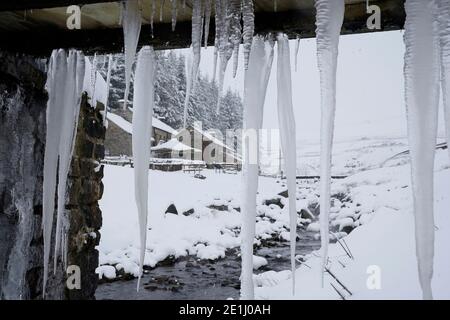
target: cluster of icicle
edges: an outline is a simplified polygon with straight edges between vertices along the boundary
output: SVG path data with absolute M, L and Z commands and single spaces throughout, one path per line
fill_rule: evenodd
M 336 105 L 336 77 L 339 37 L 344 18 L 345 4 L 345 0 L 315 0 L 316 14 L 316 33 L 318 66 L 320 75 L 321 99 L 321 158 L 320 165 L 321 169 L 320 190 L 320 225 L 321 247 L 322 267 L 325 268 L 328 258 L 329 223 L 331 173 L 332 148 Z M 323 270 L 320 270 L 322 286 L 324 285 Z
M 296 132 L 292 99 L 291 68 L 289 42 L 286 35 L 280 33 L 277 37 L 278 60 L 277 65 L 277 91 L 279 127 L 281 132 L 281 143 L 285 161 L 289 199 L 290 233 L 292 280 L 292 291 L 295 292 L 295 259 L 297 218 L 296 203 Z M 251 146 L 252 140 L 243 137 L 243 150 L 244 158 L 243 165 L 242 222 L 241 233 L 242 237 L 241 250 L 242 263 L 241 286 L 241 299 L 254 299 L 253 268 L 253 245 L 255 234 L 256 212 L 256 198 L 258 186 L 259 151 L 259 135 L 256 139 L 256 146 Z M 245 75 L 244 114 L 244 131 L 251 130 L 258 132 L 262 128 L 264 103 L 274 55 L 274 42 L 270 40 L 265 40 L 257 35 L 253 40 L 249 58 L 248 68 Z
M 218 78 L 219 96 L 217 106 L 217 110 L 219 110 L 225 75 L 229 61 L 233 56 L 233 76 L 236 76 L 238 67 L 239 55 L 239 46 L 243 41 L 245 69 L 247 69 L 251 46 L 254 33 L 254 11 L 253 0 L 215 0 L 214 10 L 215 14 L 216 31 L 214 44 L 215 48 L 214 54 L 215 58 L 214 67 L 214 78 L 219 64 Z M 186 127 L 187 114 L 187 110 L 192 90 L 197 80 L 200 61 L 202 37 L 204 40 L 204 45 L 207 46 L 209 35 L 210 21 L 212 10 L 212 0 L 193 0 L 192 19 L 192 56 L 188 55 L 187 59 L 189 59 L 187 72 L 186 83 L 187 90 L 185 98 L 184 123 Z
M 67 179 L 71 162 L 76 134 L 83 83 L 85 75 L 85 58 L 82 53 L 72 50 L 67 53 L 65 50 L 54 50 L 49 61 L 46 87 L 48 98 L 46 117 L 47 126 L 46 131 L 46 140 L 44 161 L 43 194 L 43 220 L 42 224 L 44 241 L 44 267 L 43 294 L 45 295 L 48 276 L 48 268 L 50 253 L 51 239 L 55 207 L 55 192 L 57 195 L 57 214 L 54 261 L 54 272 L 56 272 L 58 257 L 62 254 L 63 261 L 66 265 L 65 246 L 65 205 L 67 186 Z

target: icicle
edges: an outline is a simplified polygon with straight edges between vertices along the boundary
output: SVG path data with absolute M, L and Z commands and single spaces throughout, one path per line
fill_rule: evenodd
M 277 12 L 278 11 L 277 0 L 274 0 L 274 4 L 273 2 L 274 6 L 274 12 Z
M 56 272 L 56 263 L 59 249 L 62 240 L 61 235 L 63 213 L 65 206 L 66 183 L 71 161 L 77 121 L 82 84 L 84 77 L 84 68 L 83 57 L 77 51 L 70 51 L 68 59 L 65 50 L 53 51 L 50 61 L 46 86 L 49 97 L 47 108 L 47 126 L 44 162 L 43 205 L 44 262 L 43 296 L 45 293 L 48 276 L 48 268 L 55 201 L 55 193 L 58 170 L 58 195 L 57 222 L 55 244 L 55 259 L 54 272 Z M 59 161 L 59 172 L 58 168 L 58 159 Z
M 48 93 L 48 99 L 46 115 L 46 137 L 43 176 L 43 218 L 42 222 L 44 245 L 44 258 L 43 295 L 45 296 L 47 280 L 48 280 L 48 268 L 50 253 L 51 239 L 55 202 L 56 179 L 57 175 L 58 157 L 58 149 L 60 137 L 60 127 L 61 125 L 60 118 L 62 111 L 59 107 L 63 104 L 63 96 L 58 92 L 64 92 L 65 62 L 66 56 L 63 50 L 58 51 L 54 50 L 50 59 L 47 77 L 46 89 Z
M 218 53 L 218 41 L 216 37 L 215 40 L 214 53 L 213 62 L 213 81 L 215 81 L 217 72 Z
M 153 39 L 154 37 L 154 19 L 156 11 L 156 0 L 152 0 L 151 7 L 150 19 L 151 31 L 151 35 Z
M 297 72 L 298 64 L 298 56 L 300 45 L 301 39 L 300 35 L 298 35 L 296 40 L 295 51 L 295 72 Z
M 410 149 L 413 199 L 415 218 L 416 244 L 416 252 L 418 261 L 419 277 L 424 299 L 432 299 L 432 293 L 431 282 L 433 274 L 434 246 L 434 221 L 433 206 L 434 160 L 437 130 L 437 125 L 439 98 L 439 52 L 438 48 L 437 27 L 433 19 L 433 1 L 407 0 L 405 4 L 406 18 L 404 40 L 406 49 L 404 70 L 405 76 L 405 94 L 407 111 L 408 131 Z
M 440 52 L 441 65 L 442 83 L 443 102 L 444 108 L 444 113 L 446 128 L 446 140 L 449 146 L 450 146 L 450 1 L 446 0 L 435 0 L 437 5 L 436 18 L 439 24 Z M 448 149 L 450 156 L 450 147 Z
M 110 88 L 111 72 L 113 62 L 113 58 L 112 54 L 109 54 L 108 63 L 107 78 L 106 82 L 107 90 L 106 98 L 105 107 L 104 124 L 108 123 L 107 122 L 107 118 L 109 99 Z
M 254 31 L 254 9 L 253 0 L 242 0 L 243 28 L 243 39 L 244 55 L 244 59 L 245 71 L 248 67 L 248 63 L 250 52 L 252 46 L 252 42 Z
M 336 78 L 337 62 L 339 38 L 344 16 L 345 6 L 344 0 L 315 0 L 316 13 L 316 25 L 318 66 L 320 75 L 321 95 L 321 179 L 320 188 L 321 192 L 320 197 L 320 223 L 322 267 L 325 268 L 328 257 L 329 227 L 330 194 L 331 176 L 331 164 L 335 114 L 336 102 Z M 323 286 L 323 268 L 321 274 L 322 288 Z
M 208 44 L 209 33 L 210 25 L 211 9 L 212 11 L 211 2 L 213 0 L 205 0 L 205 16 L 204 35 L 204 45 L 205 49 L 207 48 Z
M 197 78 L 198 74 L 199 67 L 201 55 L 201 50 L 202 28 L 202 19 L 201 0 L 193 0 L 192 23 L 192 48 L 193 54 L 192 81 L 195 82 Z
M 161 0 L 160 7 L 160 16 L 159 18 L 160 22 L 163 22 L 163 12 L 165 1 L 166 0 Z
M 291 71 L 289 41 L 287 35 L 281 34 L 277 38 L 278 47 L 277 84 L 278 91 L 277 95 L 278 99 L 278 115 L 282 149 L 285 159 L 285 169 L 287 177 L 288 192 L 289 198 L 290 230 L 291 266 L 292 274 L 292 293 L 295 294 L 295 263 L 296 241 L 297 234 L 296 230 L 297 226 L 296 193 L 296 131 L 295 120 L 292 101 L 292 94 Z
M 153 48 L 145 45 L 140 51 L 138 55 L 134 88 L 133 114 L 132 125 L 132 147 L 134 168 L 135 188 L 135 198 L 139 216 L 140 236 L 140 257 L 139 278 L 137 286 L 138 292 L 142 274 L 146 248 L 147 225 L 148 205 L 148 180 L 150 155 L 152 120 L 152 116 L 154 104 L 155 58 Z
M 179 0 L 171 0 L 172 4 L 172 31 L 175 31 L 177 20 L 177 12 L 178 8 L 177 7 L 177 1 Z
M 66 70 L 64 85 L 64 98 L 63 105 L 59 106 L 62 110 L 61 118 L 59 120 L 61 123 L 60 140 L 59 147 L 58 182 L 57 193 L 58 197 L 57 206 L 57 218 L 55 242 L 54 267 L 54 273 L 56 274 L 57 263 L 59 254 L 59 250 L 62 239 L 63 218 L 64 219 L 67 182 L 72 156 L 72 147 L 75 138 L 74 136 L 76 120 L 75 117 L 78 117 L 79 106 L 77 103 L 81 92 L 76 92 L 78 84 L 76 79 L 77 71 L 77 53 L 72 51 L 68 55 Z
M 256 148 L 250 148 L 255 147 L 249 139 L 243 139 L 243 150 L 244 154 L 243 171 L 242 209 L 241 248 L 242 269 L 241 280 L 241 299 L 254 299 L 253 270 L 253 245 L 255 234 L 256 212 L 256 197 L 258 186 L 258 161 L 259 139 L 258 134 L 256 138 L 257 142 Z M 266 42 L 259 36 L 254 38 L 249 59 L 249 65 L 245 75 L 244 106 L 244 131 L 253 130 L 257 133 L 262 126 L 264 102 L 273 59 L 273 43 Z M 258 159 L 255 164 L 254 158 Z
M 216 23 L 218 23 L 219 31 L 218 48 L 219 48 L 218 52 L 220 61 L 219 70 L 218 98 L 217 107 L 217 112 L 219 111 L 224 82 L 225 74 L 229 60 L 233 53 L 233 45 L 230 39 L 230 23 L 231 15 L 229 14 L 231 10 L 230 2 L 223 0 L 216 0 Z
M 187 120 L 188 112 L 189 100 L 191 95 L 193 83 L 192 76 L 192 72 L 193 68 L 192 63 L 193 65 L 192 58 L 192 54 L 188 53 L 186 57 L 186 63 L 185 67 L 186 77 L 186 90 L 184 106 L 183 129 L 187 127 Z
M 132 66 L 134 61 L 141 28 L 141 12 L 138 0 L 127 0 L 123 5 L 123 16 L 122 21 L 124 33 L 125 62 L 125 77 L 126 85 L 124 99 L 124 110 L 126 110 L 129 93 L 130 82 L 131 78 Z
M 241 29 L 241 0 L 229 0 L 230 12 L 230 40 L 233 47 L 233 77 L 237 77 L 236 76 L 238 65 L 239 51 L 239 47 L 241 43 L 242 36 Z
M 187 110 L 192 89 L 196 82 L 198 77 L 198 73 L 201 56 L 202 23 L 202 19 L 201 0 L 193 0 L 192 23 L 192 59 L 189 54 L 187 58 L 186 73 L 186 91 L 184 107 L 184 128 L 186 127 L 187 117 Z

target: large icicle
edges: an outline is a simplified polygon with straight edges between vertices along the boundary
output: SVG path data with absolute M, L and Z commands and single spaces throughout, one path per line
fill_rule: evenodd
M 155 58 L 153 48 L 145 45 L 140 51 L 138 55 L 134 88 L 133 112 L 132 125 L 132 146 L 134 170 L 135 188 L 135 198 L 139 216 L 140 242 L 140 257 L 139 278 L 137 288 L 138 291 L 142 274 L 146 248 L 148 205 L 148 183 L 152 122 L 152 116 L 154 104 Z
M 141 28 L 141 12 L 139 0 L 128 0 L 123 3 L 122 16 L 122 22 L 124 34 L 125 65 L 125 79 L 126 83 L 124 99 L 124 109 L 126 109 L 129 94 L 130 82 L 131 78 L 132 66 L 134 61 Z
M 79 71 L 77 63 L 83 61 L 85 56 L 78 57 L 79 53 L 75 51 L 70 51 L 68 56 L 66 69 L 64 95 L 64 100 L 63 105 L 59 106 L 62 110 L 61 118 L 59 120 L 61 124 L 59 147 L 58 185 L 57 190 L 58 199 L 57 204 L 57 218 L 55 242 L 54 269 L 55 274 L 63 232 L 63 228 L 66 228 L 64 221 L 66 219 L 65 214 L 65 205 L 67 186 L 67 182 L 72 156 L 74 142 L 76 134 L 76 125 L 78 121 L 81 92 L 82 87 L 80 81 L 77 76 L 84 80 L 84 62 Z
M 254 9 L 253 0 L 243 0 L 242 3 L 243 27 L 243 40 L 244 56 L 244 60 L 245 70 L 247 70 L 249 61 L 250 52 L 252 45 L 252 41 L 254 33 Z
M 256 197 L 258 186 L 259 138 L 259 130 L 262 126 L 263 110 L 269 77 L 273 60 L 273 43 L 266 42 L 260 37 L 256 37 L 253 41 L 249 62 L 249 66 L 245 75 L 244 108 L 244 131 L 256 133 L 256 146 L 254 145 L 255 141 L 244 138 L 242 142 L 244 155 L 243 170 L 242 210 L 241 247 L 242 268 L 241 279 L 241 299 L 254 299 L 253 270 L 253 245 L 255 234 L 256 212 Z
M 48 276 L 48 267 L 50 254 L 51 238 L 55 204 L 55 193 L 57 178 L 58 154 L 58 149 L 60 137 L 60 131 L 61 123 L 60 119 L 62 112 L 60 107 L 63 103 L 63 96 L 58 92 L 64 92 L 65 70 L 65 62 L 66 56 L 63 50 L 58 51 L 54 50 L 50 59 L 47 77 L 46 89 L 48 93 L 48 99 L 46 115 L 46 138 L 43 175 L 43 218 L 42 222 L 44 245 L 44 260 L 43 293 L 45 295 Z
M 201 0 L 193 0 L 192 23 L 192 59 L 190 55 L 188 55 L 187 60 L 189 62 L 186 66 L 186 91 L 184 107 L 184 115 L 183 124 L 186 128 L 187 118 L 187 110 L 191 93 L 197 79 L 201 57 L 201 53 L 202 25 L 202 17 Z
M 437 5 L 436 10 L 436 18 L 439 23 L 440 54 L 441 61 L 442 87 L 444 109 L 444 113 L 446 128 L 446 141 L 450 146 L 450 0 L 435 0 Z M 450 156 L 450 148 L 448 148 L 449 154 Z
M 415 216 L 416 250 L 418 262 L 419 277 L 424 299 L 432 299 L 432 293 L 431 282 L 433 274 L 434 246 L 434 202 L 433 198 L 434 170 L 434 160 L 437 130 L 437 125 L 439 98 L 439 56 L 437 31 L 437 26 L 433 18 L 433 7 L 434 1 L 412 0 L 407 0 L 405 4 L 406 17 L 404 38 L 406 50 L 404 71 L 405 75 L 405 92 L 410 150 L 414 212 Z
M 80 99 L 84 76 L 84 57 L 76 51 L 71 51 L 68 59 L 65 50 L 54 50 L 50 59 L 46 87 L 49 97 L 47 105 L 47 121 L 46 140 L 44 160 L 43 205 L 43 211 L 44 263 L 43 296 L 45 294 L 48 277 L 48 269 L 55 202 L 55 193 L 57 186 L 57 177 L 59 174 L 58 194 L 58 218 L 55 245 L 56 243 L 55 261 L 61 239 L 61 219 L 65 203 L 66 184 L 76 130 Z M 59 173 L 57 174 L 59 162 Z
M 277 77 L 277 84 L 278 92 L 277 96 L 278 102 L 278 115 L 282 149 L 285 160 L 285 168 L 287 179 L 289 202 L 290 226 L 290 239 L 291 259 L 292 281 L 292 293 L 295 294 L 295 256 L 297 231 L 296 188 L 296 131 L 295 118 L 293 109 L 292 96 L 291 69 L 289 43 L 288 36 L 281 34 L 277 36 L 278 52 Z
M 315 0 L 316 14 L 316 24 L 317 48 L 318 66 L 320 75 L 321 95 L 321 148 L 320 215 L 321 253 L 323 269 L 326 266 L 328 253 L 329 231 L 330 188 L 331 182 L 331 164 L 335 114 L 336 102 L 336 77 L 339 37 L 344 18 L 345 4 L 344 0 Z M 323 287 L 323 270 L 321 270 L 321 279 Z
M 219 33 L 218 46 L 219 62 L 220 60 L 219 69 L 218 98 L 217 107 L 217 111 L 219 111 L 223 89 L 224 83 L 225 74 L 229 61 L 232 56 L 233 52 L 233 44 L 230 39 L 231 3 L 225 0 L 216 0 L 216 22 L 218 25 Z
M 241 43 L 242 36 L 241 17 L 241 0 L 229 0 L 230 12 L 229 11 L 230 18 L 230 40 L 233 47 L 233 77 L 236 77 L 238 65 L 239 57 L 239 47 Z

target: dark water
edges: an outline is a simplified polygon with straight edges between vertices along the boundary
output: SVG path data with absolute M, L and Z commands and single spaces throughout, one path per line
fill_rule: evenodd
M 139 292 L 136 291 L 137 280 L 121 280 L 109 283 L 100 284 L 96 293 L 96 298 L 100 300 L 106 299 L 161 300 L 184 300 L 188 299 L 199 300 L 239 298 L 241 263 L 238 249 L 231 249 L 224 258 L 216 261 L 200 260 L 192 256 L 180 259 L 171 265 L 158 267 L 152 270 L 148 270 L 141 280 L 141 288 Z M 261 268 L 254 273 L 259 273 L 271 270 L 277 271 L 290 270 L 290 254 L 289 243 L 276 241 L 269 241 L 255 251 L 255 255 L 265 257 L 268 261 L 268 265 Z M 313 239 L 312 234 L 303 233 L 302 237 L 297 243 L 297 254 L 304 255 L 320 247 L 320 242 Z

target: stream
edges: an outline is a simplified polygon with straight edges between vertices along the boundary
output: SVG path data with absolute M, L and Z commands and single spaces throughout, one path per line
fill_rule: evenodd
M 228 251 L 225 258 L 213 261 L 207 260 L 200 260 L 192 255 L 178 259 L 171 265 L 159 266 L 151 270 L 147 270 L 142 278 L 140 291 L 136 292 L 137 279 L 131 280 L 119 280 L 112 282 L 99 284 L 96 293 L 96 299 L 102 300 L 211 300 L 238 299 L 240 294 L 240 285 L 241 261 L 239 255 L 239 247 Z M 290 254 L 289 243 L 273 240 L 264 242 L 264 245 L 255 250 L 255 255 L 267 258 L 268 264 L 253 272 L 256 274 L 271 270 L 275 271 L 290 270 Z M 320 241 L 313 238 L 313 234 L 304 231 L 299 233 L 301 238 L 297 241 L 297 255 L 304 255 L 320 248 Z

